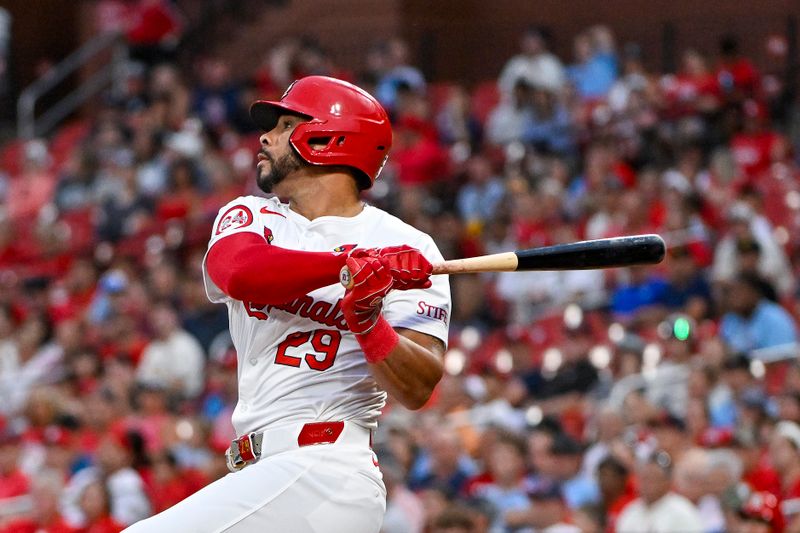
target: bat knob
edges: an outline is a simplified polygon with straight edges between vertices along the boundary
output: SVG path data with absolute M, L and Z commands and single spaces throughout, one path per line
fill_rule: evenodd
M 340 271 L 339 276 L 340 283 L 347 289 L 351 289 L 353 287 L 353 283 L 352 276 L 347 266 L 343 266 Z

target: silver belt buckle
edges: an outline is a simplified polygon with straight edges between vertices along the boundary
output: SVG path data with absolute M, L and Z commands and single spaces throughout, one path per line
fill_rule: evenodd
M 262 435 L 257 433 L 252 432 L 232 441 L 225 453 L 226 459 L 226 464 L 229 471 L 233 473 L 242 469 L 246 466 L 255 462 L 260 458 Z M 242 448 L 251 458 L 245 459 L 242 455 Z
M 238 452 L 238 448 L 234 451 L 235 446 L 236 448 L 236 441 L 233 441 L 231 445 L 225 452 L 226 464 L 229 472 L 234 473 L 240 470 L 246 466 L 246 462 L 242 459 Z

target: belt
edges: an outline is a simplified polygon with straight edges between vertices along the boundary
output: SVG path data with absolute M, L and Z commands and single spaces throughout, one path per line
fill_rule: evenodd
M 315 445 L 342 442 L 371 446 L 371 431 L 352 422 L 336 421 L 334 422 L 315 422 L 274 428 L 261 432 L 252 432 L 244 435 L 232 441 L 225 453 L 226 461 L 229 471 L 236 472 L 248 465 L 255 463 L 263 456 L 268 456 L 294 449 Z

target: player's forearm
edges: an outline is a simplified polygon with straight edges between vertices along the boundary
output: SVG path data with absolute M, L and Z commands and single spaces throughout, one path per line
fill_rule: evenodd
M 224 238 L 213 245 L 208 253 L 206 264 L 209 276 L 224 293 L 234 299 L 254 301 L 264 304 L 280 304 L 300 297 L 312 291 L 338 282 L 339 271 L 345 263 L 346 255 L 323 252 L 308 252 L 291 250 L 270 245 L 264 239 L 253 233 L 241 233 Z
M 421 408 L 429 399 L 436 385 L 442 377 L 443 369 L 441 354 L 441 349 L 433 345 L 428 348 L 418 342 L 430 343 L 433 338 L 408 330 L 400 330 L 398 342 L 386 358 L 376 363 L 369 364 L 370 369 L 378 384 L 389 394 L 406 407 L 413 410 Z

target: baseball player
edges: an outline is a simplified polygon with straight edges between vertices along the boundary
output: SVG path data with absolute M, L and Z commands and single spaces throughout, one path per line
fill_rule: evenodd
M 420 409 L 441 377 L 450 313 L 449 283 L 445 276 L 430 277 L 431 262 L 443 259 L 430 237 L 360 199 L 359 192 L 372 186 L 386 161 L 393 137 L 387 113 L 373 97 L 354 85 L 329 77 L 309 76 L 293 83 L 278 102 L 258 101 L 251 108 L 251 116 L 262 130 L 256 183 L 274 197 L 240 197 L 223 207 L 217 216 L 203 266 L 208 298 L 228 306 L 231 335 L 238 355 L 238 402 L 231 418 L 238 436 L 226 454 L 231 473 L 166 511 L 130 527 L 130 532 L 317 532 L 378 533 L 385 510 L 385 486 L 371 444 L 371 435 L 388 393 L 407 408 Z M 346 290 L 339 281 L 342 268 L 348 268 L 353 287 Z

